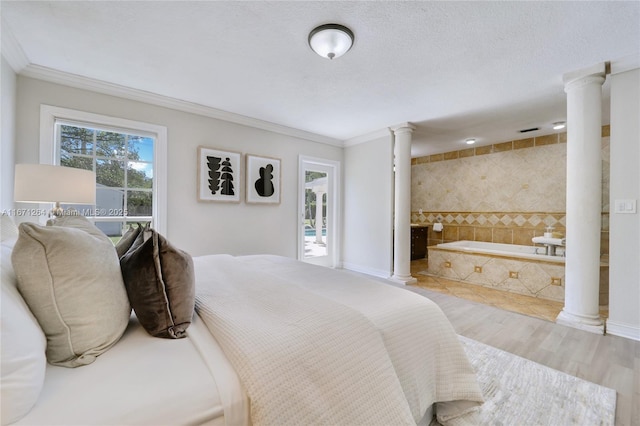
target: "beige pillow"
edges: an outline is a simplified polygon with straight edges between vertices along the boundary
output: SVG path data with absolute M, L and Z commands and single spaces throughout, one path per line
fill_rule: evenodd
M 148 333 L 155 337 L 172 338 L 186 337 L 186 330 L 190 324 L 193 316 L 195 300 L 195 278 L 193 262 L 189 254 L 173 246 L 161 235 L 148 227 L 140 233 L 131 247 L 120 259 L 123 276 L 130 302 L 140 323 Z
M 127 326 L 131 310 L 120 271 L 118 259 L 112 243 L 101 231 L 82 216 L 65 216 L 51 221 L 47 227 L 25 222 L 19 226 L 20 234 L 13 251 L 12 260 L 18 283 L 18 289 L 27 303 L 47 337 L 46 358 L 51 364 L 72 367 L 89 364 L 118 341 Z

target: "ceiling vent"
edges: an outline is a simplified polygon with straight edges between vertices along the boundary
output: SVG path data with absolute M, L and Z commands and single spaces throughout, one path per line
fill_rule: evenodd
M 535 128 L 531 128 L 519 130 L 520 133 L 524 133 L 531 132 L 539 130 L 539 127 L 533 127 Z

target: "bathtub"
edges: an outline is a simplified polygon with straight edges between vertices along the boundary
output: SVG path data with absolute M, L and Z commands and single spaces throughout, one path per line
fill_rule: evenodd
M 564 252 L 564 247 L 557 247 L 558 256 L 549 256 L 545 255 L 545 247 L 539 246 L 531 246 L 507 244 L 463 240 L 459 241 L 439 244 L 435 247 L 439 249 L 460 251 L 467 253 L 489 254 L 499 256 L 520 258 L 525 259 L 529 259 L 537 261 L 546 261 L 554 263 L 565 263 Z
M 535 253 L 544 253 L 544 247 L 491 243 L 471 241 L 457 241 L 428 247 L 428 269 L 423 274 L 446 278 L 482 286 L 560 302 L 564 301 L 565 267 L 565 258 L 561 256 L 550 256 Z M 558 253 L 563 253 L 560 247 Z

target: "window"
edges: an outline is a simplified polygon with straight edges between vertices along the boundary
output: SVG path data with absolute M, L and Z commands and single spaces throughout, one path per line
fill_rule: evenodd
M 56 145 L 59 164 L 63 166 L 91 170 L 96 173 L 96 208 L 74 206 L 84 216 L 92 217 L 98 227 L 110 237 L 121 236 L 126 223 L 132 221 L 147 222 L 152 220 L 153 156 L 155 137 L 114 130 L 102 130 L 77 124 L 71 124 L 56 120 Z
M 71 206 L 93 220 L 97 227 L 115 240 L 121 236 L 128 223 L 151 221 L 153 228 L 165 234 L 166 188 L 166 128 L 161 126 L 42 105 L 41 110 L 41 162 L 91 170 L 96 173 L 96 206 Z

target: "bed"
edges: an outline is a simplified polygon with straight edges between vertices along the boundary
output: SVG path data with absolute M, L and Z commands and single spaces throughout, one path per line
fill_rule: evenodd
M 21 425 L 221 425 L 229 424 L 238 425 L 249 424 L 248 413 L 248 401 L 237 377 L 221 349 L 198 317 L 189 329 L 189 338 L 176 340 L 160 339 L 149 336 L 133 315 L 123 336 L 113 348 L 101 355 L 99 360 L 87 367 L 71 369 L 50 364 L 46 366 L 44 385 L 35 405 L 29 413 L 14 424 Z
M 16 287 L 6 262 L 14 241 L 3 218 L 2 340 L 3 361 L 2 394 L 3 424 L 38 425 L 152 425 L 201 424 L 205 425 L 366 424 L 430 424 L 435 411 L 442 424 L 473 424 L 475 410 L 483 401 L 474 373 L 448 320 L 436 305 L 422 296 L 352 273 L 320 267 L 279 256 L 267 255 L 244 256 L 214 255 L 193 258 L 195 277 L 195 313 L 183 339 L 163 339 L 150 336 L 133 313 L 122 335 L 90 364 L 72 368 L 42 363 L 42 332 Z M 20 342 L 6 349 L 12 334 L 20 333 Z M 20 323 L 18 332 L 11 325 Z

